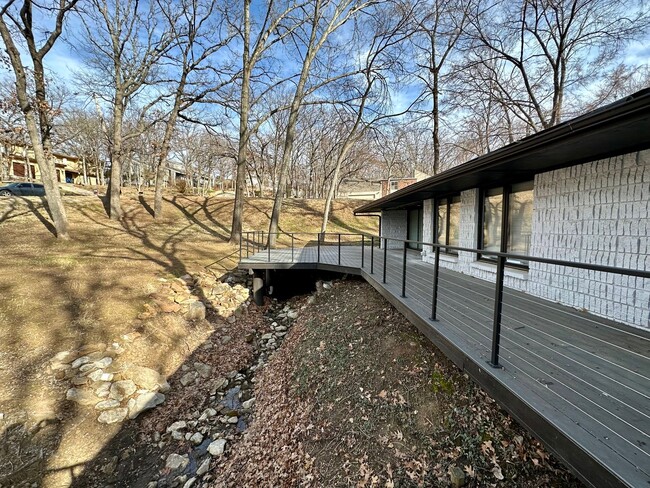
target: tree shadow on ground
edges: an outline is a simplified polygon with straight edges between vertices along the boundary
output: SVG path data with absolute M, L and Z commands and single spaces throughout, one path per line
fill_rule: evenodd
M 144 195 L 140 194 L 138 196 L 138 200 L 143 207 L 149 214 L 150 216 L 154 217 L 155 213 L 153 209 L 146 200 L 145 201 Z

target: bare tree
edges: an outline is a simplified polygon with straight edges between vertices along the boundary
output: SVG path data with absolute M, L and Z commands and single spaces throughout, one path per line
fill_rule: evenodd
M 292 33 L 293 42 L 301 47 L 297 50 L 301 58 L 301 69 L 298 77 L 290 106 L 287 125 L 279 171 L 279 176 L 269 228 L 269 240 L 268 245 L 272 247 L 276 243 L 280 215 L 285 192 L 288 175 L 287 171 L 292 153 L 296 127 L 300 110 L 304 103 L 312 66 L 317 56 L 332 34 L 345 24 L 358 13 L 375 2 L 368 0 L 312 0 L 309 6 L 301 9 L 305 17 L 309 20 L 304 24 L 305 28 Z M 328 80 L 320 81 L 320 85 L 326 84 Z M 340 78 L 341 75 L 334 75 L 333 79 Z
M 51 158 L 51 107 L 48 99 L 45 75 L 44 59 L 62 34 L 64 21 L 68 13 L 75 7 L 77 0 L 58 0 L 46 5 L 36 4 L 29 0 L 23 0 L 20 10 L 15 6 L 16 2 L 12 0 L 4 3 L 0 9 L 0 31 L 10 63 L 15 76 L 16 94 L 26 125 L 35 158 L 40 170 L 49 209 L 58 238 L 65 239 L 69 238 L 67 217 L 56 178 L 54 164 Z M 33 92 L 30 88 L 29 79 L 16 39 L 25 42 L 33 68 Z M 47 26 L 34 26 L 34 6 L 37 10 L 37 18 L 54 18 L 54 24 Z M 39 47 L 36 38 L 42 36 L 42 31 L 46 31 L 42 42 Z
M 169 48 L 174 39 L 161 17 L 160 8 L 156 2 L 143 3 L 138 0 L 90 0 L 88 8 L 82 17 L 86 34 L 78 47 L 92 73 L 83 81 L 91 86 L 93 91 L 109 105 L 112 113 L 110 136 L 110 161 L 111 167 L 108 194 L 110 218 L 121 219 L 122 212 L 120 198 L 125 139 L 137 136 L 137 132 L 128 135 L 124 134 L 124 119 L 127 109 L 138 94 L 149 99 L 140 109 L 141 117 L 162 98 L 145 87 L 153 82 L 153 77 L 157 64 Z

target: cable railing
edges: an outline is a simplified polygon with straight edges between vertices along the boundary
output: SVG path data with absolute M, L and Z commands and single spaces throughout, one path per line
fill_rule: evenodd
M 381 261 L 381 283 L 388 284 L 388 253 L 390 245 L 392 250 L 401 251 L 400 281 L 401 297 L 407 299 L 407 260 L 409 248 L 428 247 L 434 252 L 432 278 L 430 320 L 438 321 L 438 313 L 441 252 L 451 251 L 469 253 L 482 257 L 492 258 L 495 266 L 494 306 L 492 312 L 492 326 L 490 360 L 488 362 L 493 368 L 502 368 L 499 362 L 505 271 L 508 259 L 565 267 L 646 279 L 650 279 L 650 271 L 641 270 L 539 257 L 508 252 L 488 251 L 483 249 L 463 247 L 424 241 L 360 233 L 297 233 L 278 232 L 275 249 L 290 250 L 290 262 L 309 262 L 317 264 L 335 264 L 341 266 L 344 260 L 346 264 L 366 270 L 366 254 L 369 254 L 369 273 L 374 276 L 376 265 L 375 249 L 381 249 L 383 255 Z M 272 250 L 268 243 L 269 233 L 262 231 L 243 232 L 243 238 L 240 244 L 240 261 L 263 252 L 267 263 L 273 262 Z M 325 247 L 337 246 L 333 263 L 323 253 Z M 306 261 L 298 254 L 307 248 L 316 248 L 315 257 L 312 253 Z M 350 246 L 359 247 L 359 252 L 345 253 L 344 249 Z

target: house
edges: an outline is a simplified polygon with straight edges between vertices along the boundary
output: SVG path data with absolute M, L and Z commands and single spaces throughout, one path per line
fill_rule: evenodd
M 411 185 L 425 179 L 430 176 L 426 174 L 417 170 L 415 170 L 413 177 L 404 177 L 400 178 L 392 177 L 384 180 L 380 180 L 381 188 L 381 196 L 384 197 L 392 193 L 403 189 L 410 185 Z
M 381 213 L 381 236 L 444 244 L 457 247 L 510 253 L 646 271 L 650 270 L 650 89 L 646 89 L 617 102 L 535 134 L 434 176 L 409 185 L 357 209 L 356 214 Z M 515 258 L 508 258 L 505 271 L 505 286 L 636 327 L 650 329 L 650 280 L 582 269 L 571 269 Z M 484 280 L 494 281 L 496 274 L 495 257 L 444 248 L 440 258 L 441 266 Z M 409 247 L 420 249 L 423 261 L 433 262 L 433 247 L 410 242 Z M 402 242 L 389 242 L 388 247 L 400 247 Z
M 2 139 L 0 143 L 0 160 L 2 168 L 1 177 L 12 180 L 18 180 L 29 179 L 37 181 L 41 180 L 40 169 L 35 159 L 33 150 L 28 145 L 7 139 Z M 55 167 L 57 181 L 61 183 L 82 184 L 84 179 L 83 162 L 81 158 L 58 152 L 53 152 L 52 157 Z M 97 185 L 97 178 L 93 168 L 86 167 L 86 177 L 88 184 Z
M 374 200 L 380 198 L 382 195 L 382 181 L 349 178 L 345 178 L 341 182 L 338 188 L 337 194 L 337 198 L 341 198 L 365 200 Z

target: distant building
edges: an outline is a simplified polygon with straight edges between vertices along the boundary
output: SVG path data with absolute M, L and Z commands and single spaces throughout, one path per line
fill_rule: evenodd
M 412 184 L 423 180 L 429 177 L 429 175 L 419 171 L 415 170 L 413 177 L 393 178 L 386 179 L 380 181 L 381 187 L 381 197 L 386 196 L 396 191 L 403 189 Z
M 337 198 L 341 198 L 365 200 L 374 200 L 380 198 L 382 195 L 382 186 L 381 181 L 347 178 L 341 181 L 337 194 Z

